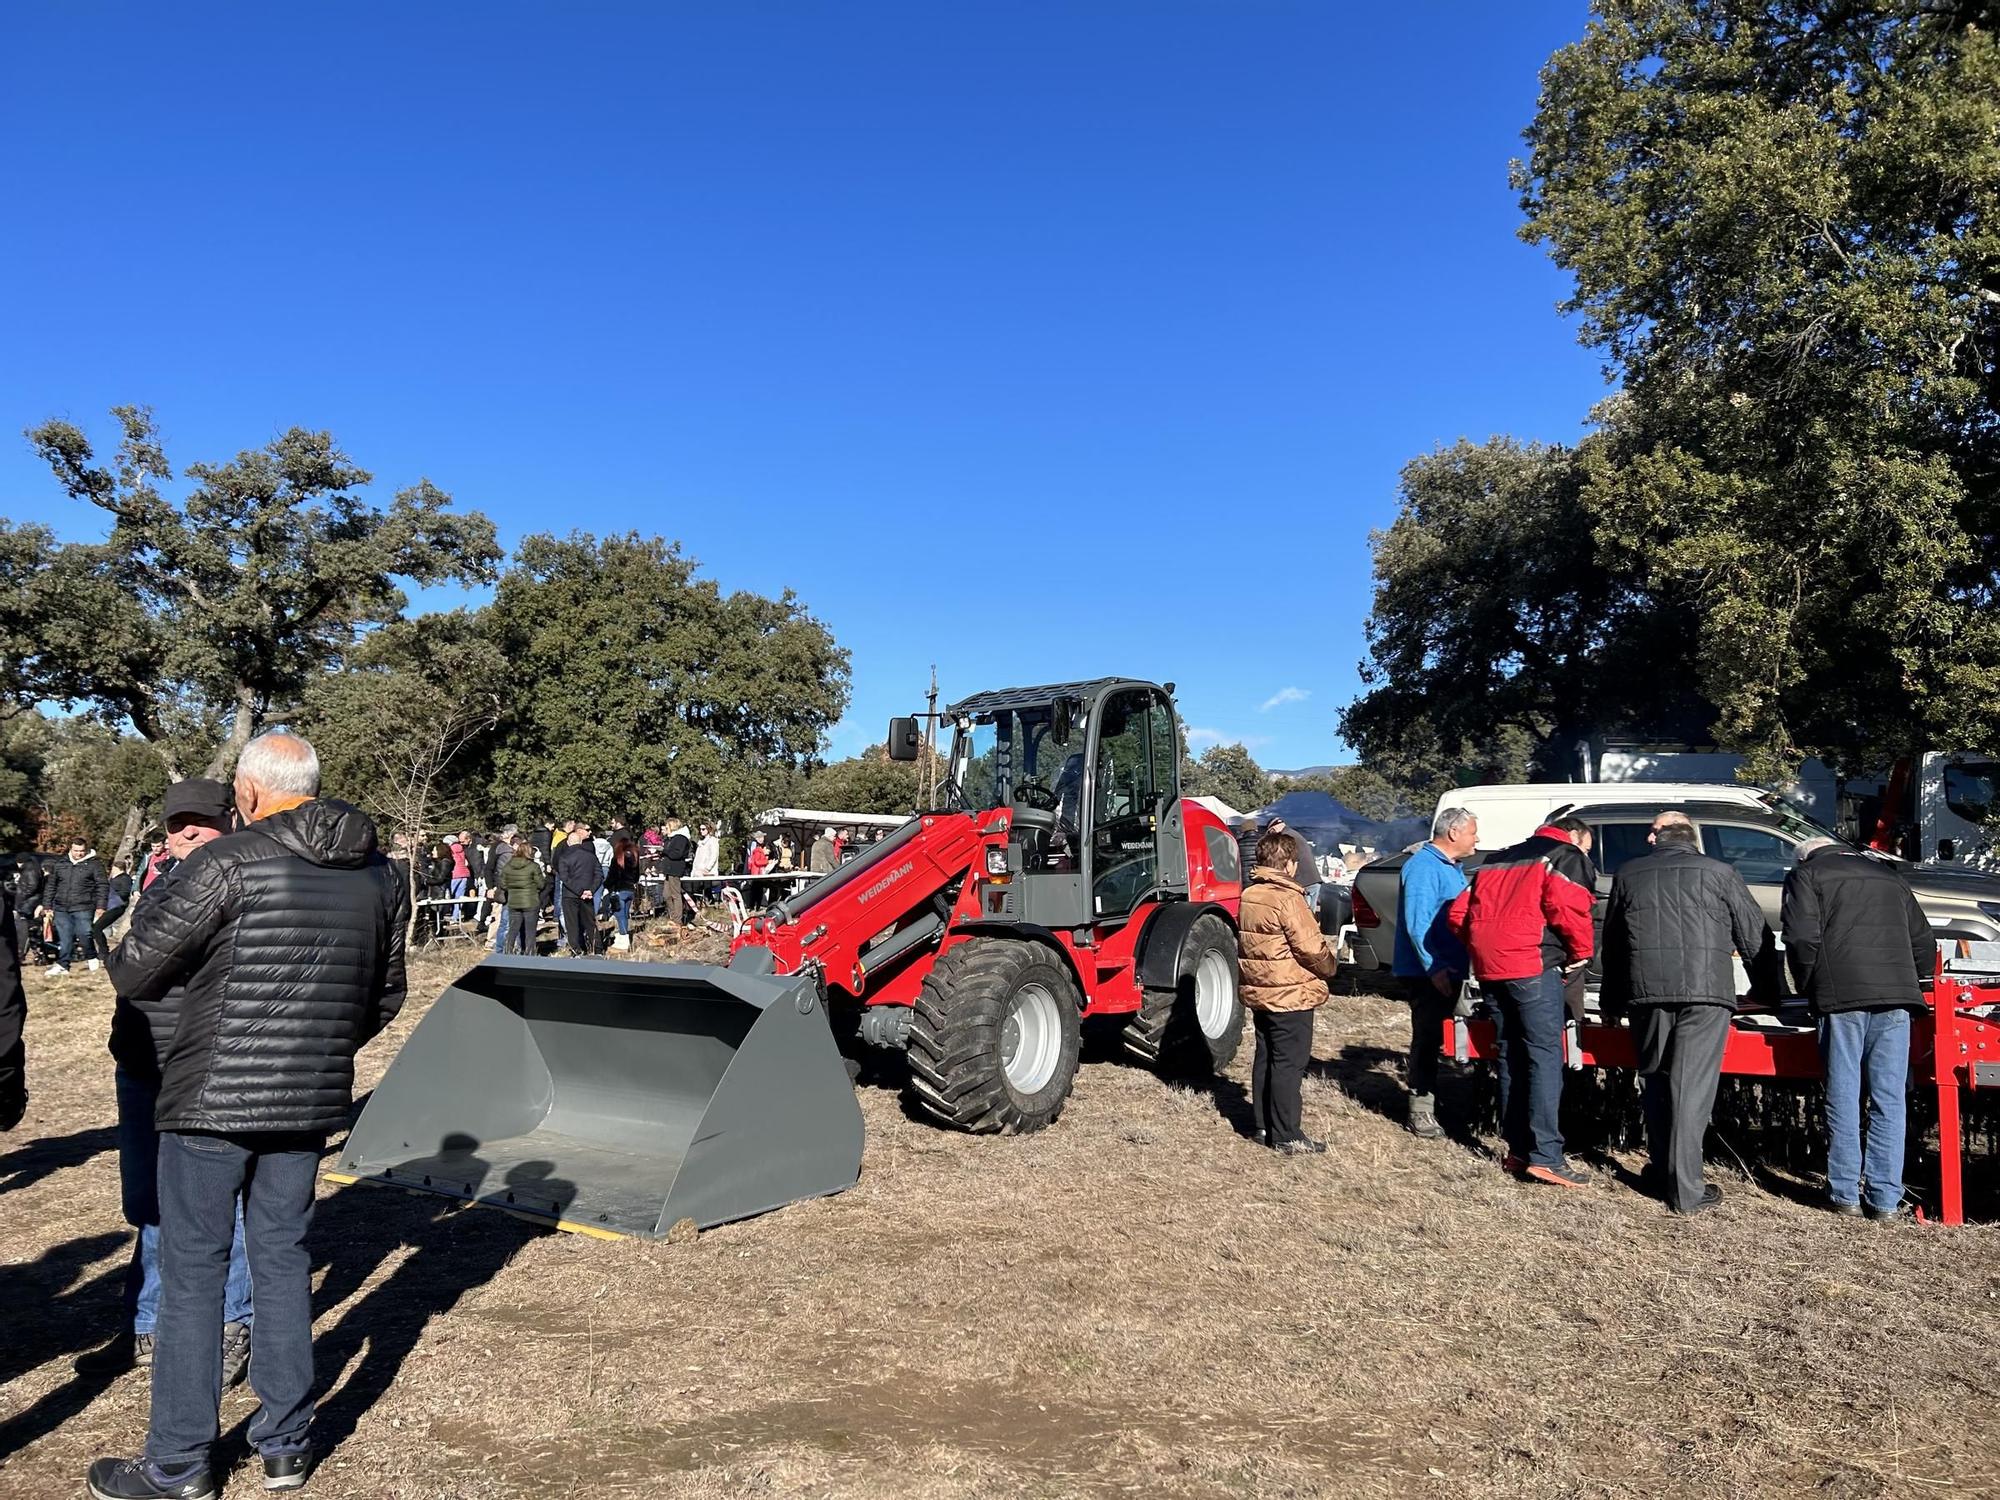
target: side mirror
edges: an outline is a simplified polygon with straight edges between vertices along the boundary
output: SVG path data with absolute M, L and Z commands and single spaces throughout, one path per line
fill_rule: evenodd
M 914 717 L 896 717 L 890 721 L 886 749 L 889 760 L 896 762 L 916 762 L 919 758 L 922 742 L 918 726 L 918 720 Z

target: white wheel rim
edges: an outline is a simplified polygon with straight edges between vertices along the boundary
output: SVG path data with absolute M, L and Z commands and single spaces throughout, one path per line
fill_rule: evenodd
M 1001 1040 L 1002 1071 L 1011 1087 L 1023 1094 L 1036 1094 L 1052 1080 L 1060 1057 L 1062 1032 L 1059 1003 L 1051 990 L 1040 984 L 1027 984 L 1015 993 L 1004 1023 Z
M 1223 1036 L 1230 1025 L 1236 1005 L 1234 967 L 1225 953 L 1217 949 L 1208 949 L 1198 961 L 1194 977 L 1196 1018 L 1203 1035 L 1212 1040 Z

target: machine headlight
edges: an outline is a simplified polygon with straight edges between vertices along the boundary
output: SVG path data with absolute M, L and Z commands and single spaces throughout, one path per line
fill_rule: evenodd
M 990 876 L 1003 876 L 1008 873 L 1007 852 L 1004 846 L 990 846 L 986 849 L 985 860 L 986 873 Z

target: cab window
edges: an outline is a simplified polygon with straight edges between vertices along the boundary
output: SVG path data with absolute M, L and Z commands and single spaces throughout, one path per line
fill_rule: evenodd
M 1747 883 L 1782 883 L 1794 863 L 1793 844 L 1768 830 L 1740 826 L 1710 823 L 1702 825 L 1703 850 L 1710 856 L 1734 867 Z
M 2000 763 L 1988 760 L 1960 760 L 1955 758 L 1944 766 L 1944 789 L 1947 806 L 1953 813 L 1970 823 L 1979 824 L 1986 822 L 1993 813 L 1996 791 L 2000 786 Z
M 1095 913 L 1104 917 L 1131 912 L 1141 896 L 1158 884 L 1160 864 L 1153 823 L 1163 791 L 1172 791 L 1177 747 L 1170 705 L 1149 692 L 1134 690 L 1108 697 L 1102 712 L 1093 782 L 1095 820 L 1091 869 Z
M 1648 838 L 1651 822 L 1602 824 L 1596 827 L 1592 858 L 1601 874 L 1614 876 L 1625 862 L 1652 852 L 1653 847 Z

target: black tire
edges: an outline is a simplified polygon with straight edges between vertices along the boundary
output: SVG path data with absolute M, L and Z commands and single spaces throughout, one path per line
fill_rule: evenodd
M 1067 967 L 1047 947 L 1030 941 L 974 936 L 937 959 L 913 1008 L 907 1050 L 911 1090 L 920 1108 L 941 1123 L 976 1133 L 1022 1134 L 1042 1129 L 1057 1118 L 1072 1089 L 1080 1051 L 1080 997 Z M 1023 1005 L 1037 1013 L 1047 1078 L 1028 1092 L 1009 1078 L 1005 1061 L 1010 1015 Z M 1041 1002 L 1040 995 L 1053 999 L 1053 1012 Z
M 1121 1041 L 1128 1052 L 1167 1076 L 1198 1077 L 1221 1071 L 1237 1055 L 1246 1019 L 1241 1001 L 1237 935 L 1225 920 L 1212 914 L 1199 918 L 1190 930 L 1181 958 L 1176 988 L 1144 990 L 1141 1009 L 1133 1015 L 1122 1033 Z M 1212 1033 L 1202 1027 L 1197 1006 L 1197 975 L 1205 955 L 1221 954 L 1228 978 L 1228 1010 Z

